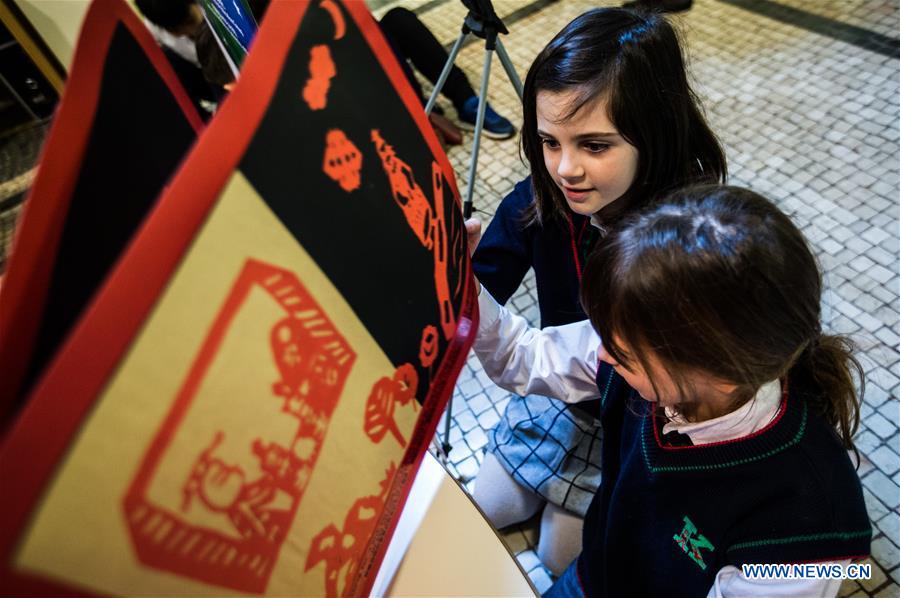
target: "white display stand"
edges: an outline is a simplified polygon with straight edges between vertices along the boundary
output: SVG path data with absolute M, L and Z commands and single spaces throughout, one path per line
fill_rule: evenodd
M 538 595 L 524 572 L 469 496 L 430 453 L 426 453 L 372 591 L 372 596 L 409 597 L 444 597 L 461 596 L 530 598 Z

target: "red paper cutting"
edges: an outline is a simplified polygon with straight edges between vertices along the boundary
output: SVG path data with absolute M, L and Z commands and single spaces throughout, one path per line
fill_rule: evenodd
M 321 110 L 327 106 L 327 98 L 331 80 L 336 74 L 336 68 L 327 45 L 318 45 L 311 48 L 309 66 L 310 76 L 305 85 L 302 93 L 302 97 L 311 110 Z
M 397 204 L 401 209 L 411 229 L 425 248 L 430 250 L 433 246 L 432 229 L 433 213 L 424 193 L 415 180 L 413 172 L 409 165 L 398 157 L 393 148 L 382 137 L 378 130 L 371 130 L 371 138 L 381 159 L 384 170 L 388 176 L 394 199 Z
M 346 31 L 346 24 L 343 15 L 337 5 L 331 0 L 321 0 L 320 7 L 329 13 L 334 23 L 335 27 L 334 40 L 340 40 L 344 35 Z
M 356 355 L 293 273 L 249 259 L 227 298 L 193 364 L 167 418 L 163 422 L 124 499 L 124 509 L 138 558 L 146 565 L 237 590 L 251 592 L 264 591 L 314 468 L 332 416 Z M 221 428 L 197 456 L 181 488 L 181 511 L 173 511 L 154 502 L 147 492 L 155 476 L 160 475 L 160 462 L 194 400 L 230 326 L 253 287 L 261 288 L 283 310 L 284 317 L 271 324 L 270 339 L 272 358 L 281 378 L 260 391 L 261 400 L 283 400 L 281 412 L 296 421 L 296 433 L 287 446 L 258 437 L 247 447 L 230 446 L 232 455 L 243 450 L 250 454 L 255 465 L 252 472 L 218 454 L 229 433 Z M 214 529 L 206 523 L 211 515 L 222 515 L 229 524 Z
M 323 163 L 323 170 L 327 176 L 338 183 L 342 189 L 349 192 L 359 188 L 361 180 L 360 174 L 362 163 L 362 157 L 357 147 L 347 137 L 342 131 L 334 129 L 329 131 L 326 137 L 326 148 Z
M 385 478 L 381 485 L 381 491 L 378 495 L 364 496 L 355 501 L 345 517 L 341 530 L 331 523 L 315 537 L 312 543 L 305 567 L 307 571 L 324 561 L 326 568 L 325 588 L 327 597 L 348 596 L 353 595 L 352 581 L 355 577 L 360 557 L 365 547 L 366 540 L 373 532 L 384 507 L 388 489 L 397 469 L 393 463 L 385 473 Z
M 393 416 L 397 405 L 403 406 L 413 402 L 418 385 L 418 376 L 414 367 L 408 363 L 398 367 L 392 378 L 383 377 L 374 385 L 366 404 L 364 430 L 367 436 L 375 443 L 380 442 L 389 430 L 403 448 L 408 443 L 399 430 Z
M 456 332 L 456 317 L 453 311 L 448 280 L 448 269 L 449 253 L 447 228 L 444 217 L 444 192 L 441 168 L 436 162 L 432 162 L 432 173 L 434 209 L 430 205 L 423 191 L 415 180 L 413 171 L 408 164 L 397 156 L 393 147 L 386 142 L 378 130 L 372 130 L 371 136 L 382 162 L 383 169 L 388 176 L 394 199 L 403 212 L 409 225 L 424 247 L 433 251 L 435 263 L 435 283 L 441 320 L 440 325 L 447 340 Z
M 423 330 L 420 346 L 419 359 L 423 368 L 427 368 L 431 366 L 436 358 L 438 353 L 438 333 L 436 328 L 431 325 L 427 325 Z

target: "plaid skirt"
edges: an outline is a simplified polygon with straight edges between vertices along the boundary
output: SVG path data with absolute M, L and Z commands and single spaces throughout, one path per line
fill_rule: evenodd
M 523 397 L 512 396 L 501 419 L 489 434 L 488 448 L 516 481 L 551 503 L 583 517 L 600 484 L 601 476 L 601 427 L 599 421 L 590 415 L 561 401 L 535 395 Z

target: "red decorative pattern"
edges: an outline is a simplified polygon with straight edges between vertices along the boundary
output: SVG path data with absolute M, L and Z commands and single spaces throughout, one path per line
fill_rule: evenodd
M 353 584 L 362 554 L 366 547 L 367 541 L 374 531 L 384 508 L 389 489 L 397 467 L 392 463 L 385 473 L 385 478 L 380 484 L 381 490 L 378 495 L 364 496 L 355 501 L 346 515 L 340 531 L 334 524 L 330 524 L 314 537 L 304 570 L 308 571 L 323 561 L 325 565 L 325 590 L 328 598 L 353 595 Z
M 449 253 L 447 227 L 444 215 L 444 190 L 442 173 L 437 163 L 432 161 L 432 173 L 435 210 L 432 232 L 435 264 L 434 273 L 436 290 L 440 316 L 440 325 L 443 331 L 445 339 L 450 339 L 456 331 L 456 317 L 453 311 L 448 279 L 448 267 Z
M 407 442 L 399 430 L 394 420 L 393 415 L 397 405 L 404 406 L 412 402 L 415 406 L 414 399 L 418 384 L 418 376 L 414 367 L 408 363 L 398 367 L 392 378 L 383 377 L 375 383 L 367 401 L 364 424 L 364 430 L 367 436 L 375 443 L 380 442 L 389 430 L 401 446 L 406 448 Z
M 385 172 L 388 176 L 394 199 L 403 212 L 409 225 L 424 247 L 433 251 L 435 266 L 435 284 L 440 316 L 440 323 L 445 339 L 450 339 L 456 331 L 456 316 L 453 310 L 448 279 L 449 248 L 447 227 L 444 216 L 444 191 L 442 170 L 436 161 L 432 163 L 432 174 L 434 205 L 433 210 L 421 188 L 415 180 L 414 173 L 409 165 L 397 156 L 392 146 L 385 141 L 378 130 L 372 130 L 371 135 Z
M 332 19 L 335 27 L 334 40 L 340 40 L 345 35 L 346 29 L 346 24 L 342 13 L 333 0 L 321 0 L 319 4 L 320 7 L 328 12 Z
M 342 189 L 349 192 L 359 188 L 361 180 L 360 174 L 362 162 L 362 156 L 358 149 L 346 136 L 341 130 L 333 129 L 328 132 L 326 138 L 326 146 L 323 164 L 323 170 L 328 177 L 339 183 Z
M 409 165 L 398 157 L 391 146 L 382 138 L 379 130 L 372 130 L 371 137 L 382 163 L 384 170 L 388 176 L 394 199 L 403 212 L 406 219 L 413 232 L 425 248 L 430 250 L 433 246 L 433 213 L 426 197 L 420 186 L 416 183 L 413 172 Z
M 310 75 L 302 92 L 302 97 L 311 110 L 321 110 L 327 106 L 327 97 L 332 78 L 336 76 L 337 71 L 328 46 L 324 45 L 316 45 L 311 48 L 309 67 Z
M 136 235 L 75 330 L 0 446 L 0 480 L 10 481 L 0 516 L 0 551 L 7 566 L 0 569 L 0 585 L 15 595 L 60 595 L 116 591 L 77 583 L 60 576 L 46 577 L 14 567 L 15 557 L 50 485 L 105 389 L 180 265 L 247 150 L 269 106 L 289 56 L 308 6 L 307 2 L 275 2 L 241 71 L 245 85 L 238 84 L 167 188 L 159 205 Z M 197 551 L 197 543 L 216 541 L 215 535 L 202 535 L 203 527 L 181 514 L 181 494 L 194 464 L 203 456 L 223 462 L 216 467 L 242 469 L 242 488 L 263 478 L 260 459 L 253 450 L 257 436 L 244 441 L 244 458 L 236 461 L 227 446 L 237 436 L 229 426 L 211 427 L 181 462 L 184 469 L 176 475 L 168 510 L 153 503 L 147 492 L 171 439 L 176 434 L 210 356 L 198 355 L 191 384 L 186 383 L 169 415 L 152 442 L 125 497 L 126 516 L 132 537 L 140 533 L 140 521 L 147 523 L 146 532 L 160 538 L 158 558 L 163 561 L 179 547 Z M 434 432 L 459 370 L 464 365 L 478 319 L 460 219 L 453 219 L 449 226 L 451 267 L 467 274 L 458 278 L 452 296 L 459 301 L 457 331 L 433 362 L 435 370 L 423 403 L 421 416 L 389 488 L 385 506 L 360 556 L 350 594 L 368 595 L 418 465 Z M 401 101 L 445 175 L 444 183 L 456 194 L 453 171 L 395 57 L 363 3 L 322 0 L 320 10 L 334 4 L 335 38 L 357 27 L 398 93 Z M 245 543 L 240 554 L 234 556 L 229 543 L 224 550 L 213 544 L 205 553 L 213 564 L 185 565 L 181 574 L 176 565 L 152 566 L 164 570 L 163 579 L 175 574 L 204 580 L 204 570 L 219 562 L 223 573 L 209 582 L 263 592 L 265 581 L 246 583 L 247 574 L 234 573 L 236 559 L 244 566 L 263 567 L 261 552 L 277 555 L 277 548 L 257 551 Z M 89 21 L 111 21 L 120 13 L 135 24 L 152 43 L 131 9 L 116 0 L 94 0 Z M 103 64 L 108 36 L 95 36 L 90 49 L 91 64 Z M 153 559 L 154 540 L 132 540 L 144 563 Z M 260 401 L 267 401 L 273 380 L 262 382 Z M 66 85 L 69 99 L 73 87 L 90 79 L 76 76 Z M 4 282 L 5 299 L 10 299 L 11 271 Z M 193 536 L 188 540 L 171 529 L 179 525 Z M 187 508 L 206 508 L 197 494 Z M 214 321 L 219 335 L 228 322 Z M 283 450 L 294 443 L 283 441 L 278 444 Z M 44 245 L 34 255 L 47 255 Z M 27 248 L 17 246 L 20 259 Z M 142 515 L 137 509 L 157 509 Z M 224 434 L 215 446 L 218 430 Z
M 355 358 L 354 352 L 293 273 L 249 259 L 220 311 L 168 415 L 160 427 L 124 499 L 125 514 L 138 557 L 145 565 L 241 591 L 263 592 L 316 464 L 332 415 Z M 227 448 L 228 458 L 218 454 L 226 449 L 228 434 L 236 435 L 241 430 L 216 430 L 210 442 L 198 453 L 180 489 L 180 511 L 175 512 L 155 502 L 148 490 L 156 477 L 169 478 L 177 473 L 161 469 L 161 461 L 193 402 L 230 326 L 253 287 L 263 289 L 285 315 L 271 326 L 269 337 L 274 364 L 281 376 L 271 386 L 272 396 L 282 399 L 281 412 L 295 421 L 295 431 L 289 443 L 281 444 L 278 439 L 255 438 L 248 448 L 234 440 Z M 266 400 L 264 387 L 260 389 L 261 399 Z
M 428 368 L 433 364 L 438 354 L 438 330 L 432 325 L 428 325 L 423 330 L 420 346 L 419 359 L 423 368 Z

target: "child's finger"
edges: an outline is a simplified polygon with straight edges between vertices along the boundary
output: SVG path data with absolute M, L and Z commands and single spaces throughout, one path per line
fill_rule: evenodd
M 465 221 L 465 226 L 467 234 L 467 242 L 470 255 L 472 255 L 480 240 L 481 236 L 481 222 L 476 218 L 470 218 Z

